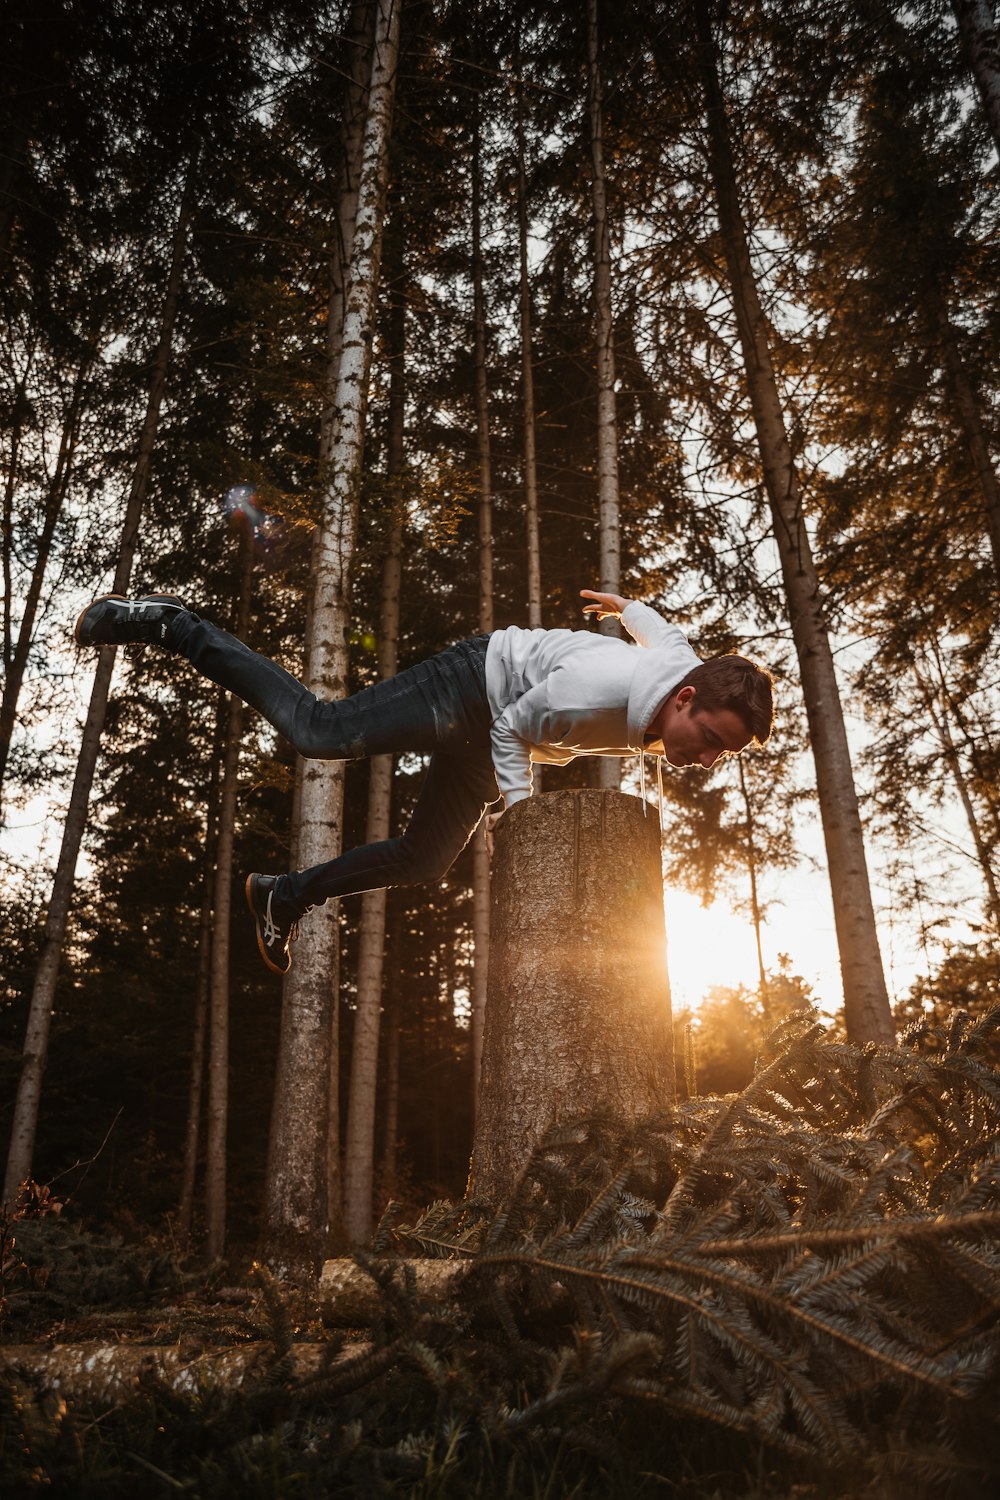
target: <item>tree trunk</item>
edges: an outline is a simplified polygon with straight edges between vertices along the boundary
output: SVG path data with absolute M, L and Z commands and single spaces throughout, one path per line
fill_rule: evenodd
M 388 940 L 388 976 L 384 993 L 386 1023 L 382 1130 L 383 1134 L 380 1173 L 382 1190 L 387 1200 L 396 1194 L 400 1056 L 399 956 L 402 922 L 402 913 L 398 902 L 391 902 L 390 909 Z
M 695 0 L 699 61 L 707 111 L 709 160 L 748 388 L 805 698 L 829 868 L 845 998 L 848 1036 L 856 1043 L 894 1041 L 894 1032 L 877 938 L 856 789 L 830 643 L 822 610 L 819 582 L 804 519 L 801 493 L 786 429 L 770 353 L 765 315 L 758 298 L 737 189 L 735 171 L 707 4 Z
M 365 892 L 362 897 L 357 970 L 357 991 L 344 1162 L 344 1230 L 350 1244 L 367 1244 L 372 1234 L 375 1126 L 379 1041 L 385 937 L 386 889 Z M 393 285 L 387 357 L 390 370 L 387 476 L 392 516 L 383 571 L 378 650 L 379 675 L 384 681 L 397 673 L 402 566 L 403 514 L 394 485 L 404 468 L 405 336 L 405 301 L 399 275 Z M 382 755 L 370 761 L 366 842 L 371 843 L 389 838 L 393 765 L 393 755 Z
M 0 265 L 10 254 L 13 242 L 13 233 L 18 211 L 24 208 L 22 180 L 27 159 L 31 127 L 26 111 L 12 125 L 3 139 L 0 155 Z M 33 90 L 29 90 L 27 104 L 30 110 Z
M 226 1213 L 229 1035 L 229 967 L 232 896 L 233 851 L 243 720 L 243 703 L 236 695 L 230 695 L 227 707 L 214 888 L 214 923 L 211 953 L 211 998 L 209 1012 L 209 1062 L 205 1175 L 206 1251 L 212 1261 L 224 1254 Z M 245 641 L 248 632 L 254 556 L 252 524 L 246 520 L 239 531 L 237 602 L 236 636 Z
M 992 4 L 987 0 L 951 0 L 959 30 L 982 101 L 987 122 L 997 151 L 1000 156 L 1000 45 Z
M 745 812 L 747 833 L 746 842 L 746 859 L 750 883 L 752 921 L 754 929 L 759 972 L 759 992 L 762 1002 L 766 1005 L 769 998 L 768 984 L 762 946 L 762 916 L 758 893 L 757 874 L 759 863 L 756 847 L 753 812 L 743 758 L 737 757 L 737 763 L 740 787 Z
M 955 329 L 951 323 L 942 297 L 934 294 L 932 311 L 936 320 L 943 363 L 951 386 L 960 423 L 964 431 L 973 468 L 984 505 L 987 532 L 991 547 L 994 571 L 1000 587 L 1000 483 L 990 455 L 988 441 L 982 417 L 981 405 L 962 359 Z
M 341 698 L 346 693 L 350 568 L 354 547 L 387 174 L 387 151 L 398 55 L 399 0 L 379 0 L 342 340 L 330 420 L 330 459 L 324 474 L 321 521 L 313 546 L 311 637 L 307 653 L 306 680 L 320 697 Z M 331 1104 L 333 1011 L 330 976 L 336 960 L 336 905 L 327 915 L 313 918 L 285 987 L 264 1214 L 267 1255 L 278 1270 L 300 1275 L 314 1268 L 323 1250 L 326 1228 L 339 1206 L 330 1181 L 337 1164 L 336 1116 Z M 309 761 L 302 771 L 296 859 L 304 868 L 335 855 L 341 844 L 342 765 Z
M 611 291 L 611 272 L 603 134 L 603 87 L 599 59 L 598 0 L 587 0 L 588 95 L 592 168 L 591 192 L 594 236 L 594 277 L 593 282 L 597 395 L 597 477 L 598 481 L 600 590 L 618 594 L 621 588 L 620 525 L 615 384 L 614 324 Z M 608 790 L 620 787 L 621 761 L 613 757 L 601 757 L 597 769 L 597 785 Z M 610 617 L 599 623 L 600 632 L 612 636 L 621 635 L 617 621 Z
M 989 920 L 1000 934 L 1000 894 L 989 851 L 949 722 L 947 692 L 942 691 L 940 704 L 931 685 L 926 679 L 918 664 L 914 661 L 913 670 L 926 711 L 934 726 L 964 812 L 976 852 L 977 860 L 986 886 Z
M 102 1416 L 133 1401 L 142 1383 L 152 1379 L 180 1397 L 202 1403 L 207 1391 L 232 1393 L 246 1385 L 256 1392 L 274 1381 L 274 1345 L 263 1340 L 230 1345 L 199 1345 L 192 1339 L 176 1345 L 147 1345 L 118 1341 L 107 1344 L 85 1343 L 9 1344 L 0 1349 L 0 1379 L 21 1401 L 39 1400 L 35 1392 L 56 1392 L 60 1400 L 100 1410 Z M 338 1368 L 369 1356 L 371 1344 L 350 1342 L 331 1359 L 331 1342 L 292 1343 L 281 1359 L 282 1376 L 292 1389 L 299 1382 L 334 1378 Z M 427 1285 L 447 1291 L 450 1280 L 440 1274 Z M 352 1285 L 350 1309 L 358 1305 Z M 30 1394 L 20 1385 L 25 1378 L 30 1382 Z M 440 1268 L 452 1263 L 438 1261 L 430 1263 Z M 336 1306 L 330 1308 L 330 1320 L 335 1321 Z M 370 1304 L 372 1319 L 376 1315 L 374 1301 Z M 49 1430 L 50 1417 L 42 1430 Z
M 22 1181 L 31 1173 L 42 1079 L 45 1067 L 53 1005 L 80 845 L 83 836 L 116 653 L 111 646 L 100 651 L 50 899 L 43 940 L 30 1006 L 2 1200 L 12 1202 Z M 195 163 L 193 159 L 187 173 L 171 248 L 171 259 L 156 351 L 152 362 L 149 395 L 125 515 L 112 593 L 127 594 L 169 364 L 193 204 Z
M 622 1123 L 636 1122 L 660 1111 L 673 1100 L 672 1036 L 666 964 L 659 830 L 639 799 L 605 791 L 560 791 L 522 801 L 509 810 L 498 827 L 495 852 L 492 945 L 480 1105 L 468 1192 L 496 1201 L 509 1192 L 534 1146 L 551 1124 L 607 1110 Z M 609 863 L 617 874 L 609 885 Z
M 932 634 L 930 640 L 930 650 L 934 659 L 936 680 L 946 715 L 959 731 L 963 747 L 975 774 L 978 792 L 987 809 L 990 827 L 988 845 L 992 850 L 1000 841 L 1000 799 L 993 770 L 996 754 L 991 742 L 991 728 L 968 700 L 960 700 L 942 658 L 938 638 Z M 971 708 L 978 735 L 973 734 L 965 717 Z M 986 752 L 985 763 L 982 752 L 984 747 Z
M 15 726 L 19 699 L 34 633 L 35 622 L 53 539 L 68 490 L 79 427 L 79 419 L 91 363 L 89 357 L 78 369 L 63 426 L 56 466 L 49 484 L 30 582 L 25 599 L 16 641 L 7 661 L 0 707 L 0 827 L 3 823 L 3 786 L 11 741 Z M 10 610 L 9 594 L 5 601 L 5 610 Z M 6 585 L 10 589 L 9 570 Z M 16 471 L 16 458 L 11 478 Z M 5 646 L 9 637 L 5 632 Z
M 493 587 L 492 486 L 485 301 L 483 287 L 481 146 L 480 133 L 480 94 L 475 95 L 472 154 L 472 253 L 475 363 L 475 396 L 479 469 L 478 527 L 478 556 L 479 632 L 487 635 L 494 629 Z M 471 1015 L 474 1109 L 478 1102 L 484 1019 L 488 979 L 490 935 L 490 864 L 481 825 L 473 835 L 473 960 Z
M 14 651 L 12 616 L 13 598 L 13 559 L 14 537 L 13 502 L 18 483 L 24 422 L 30 410 L 26 395 L 34 357 L 33 344 L 26 352 L 22 371 L 10 401 L 10 463 L 4 481 L 1 550 L 3 585 L 2 642 L 0 646 L 5 676 L 9 673 Z
M 533 361 L 531 291 L 528 260 L 528 216 L 523 109 L 523 86 L 518 57 L 518 75 L 516 85 L 516 128 L 520 303 L 520 328 L 522 387 L 523 453 L 525 504 L 527 569 L 527 612 L 529 628 L 542 628 L 540 555 Z
M 211 981 L 214 883 L 219 815 L 220 769 L 223 752 L 227 695 L 220 690 L 212 747 L 210 780 L 206 805 L 206 831 L 203 861 L 204 881 L 199 927 L 199 956 L 184 1150 L 176 1227 L 178 1242 L 183 1252 L 190 1246 L 198 1159 Z
M 345 92 L 345 109 L 341 132 L 341 163 L 333 239 L 329 260 L 329 290 L 326 331 L 326 382 L 324 407 L 321 419 L 320 458 L 323 465 L 331 461 L 336 411 L 336 390 L 343 336 L 344 315 L 356 223 L 365 126 L 367 116 L 371 78 L 376 7 L 372 0 L 354 0 L 349 19 L 347 43 L 350 59 L 350 71 Z

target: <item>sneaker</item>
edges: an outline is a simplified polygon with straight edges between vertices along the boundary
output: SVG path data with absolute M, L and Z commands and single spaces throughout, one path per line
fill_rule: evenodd
M 278 877 L 252 873 L 247 878 L 245 885 L 247 903 L 255 921 L 258 948 L 267 967 L 274 973 L 285 975 L 292 966 L 290 943 L 299 936 L 299 918 L 290 912 L 281 910 L 281 904 L 273 902 L 274 891 Z
M 164 644 L 172 620 L 187 608 L 182 599 L 169 595 L 152 595 L 130 600 L 117 595 L 107 595 L 95 600 L 80 614 L 73 633 L 78 644 L 96 646 L 153 642 Z

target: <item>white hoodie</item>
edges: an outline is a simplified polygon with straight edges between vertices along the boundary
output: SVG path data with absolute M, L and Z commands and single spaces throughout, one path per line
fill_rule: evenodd
M 653 717 L 678 684 L 700 661 L 680 629 L 640 602 L 630 602 L 620 619 L 639 646 L 587 631 L 510 628 L 492 633 L 486 657 L 486 687 L 493 721 L 491 733 L 492 759 L 506 808 L 531 795 L 531 761 L 564 764 L 579 755 L 601 754 L 619 757 L 644 752 L 663 755 L 662 743 L 645 743 L 645 734 Z

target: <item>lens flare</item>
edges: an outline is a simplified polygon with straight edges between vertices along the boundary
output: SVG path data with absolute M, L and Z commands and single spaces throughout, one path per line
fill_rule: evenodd
M 255 490 L 251 485 L 242 484 L 231 487 L 226 493 L 222 502 L 223 510 L 231 525 L 248 527 L 256 549 L 261 554 L 275 549 L 281 539 L 282 527 L 281 517 L 265 512 L 258 504 Z

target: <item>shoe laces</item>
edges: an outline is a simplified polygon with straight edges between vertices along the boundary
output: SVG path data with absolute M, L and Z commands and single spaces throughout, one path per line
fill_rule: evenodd
M 294 918 L 289 925 L 287 934 L 283 934 L 280 924 L 275 921 L 272 912 L 272 904 L 274 892 L 273 887 L 268 894 L 263 924 L 263 934 L 265 942 L 268 946 L 283 938 L 282 949 L 291 941 L 298 939 L 300 932 L 300 918 Z M 309 905 L 301 915 L 306 914 L 314 908 Z

